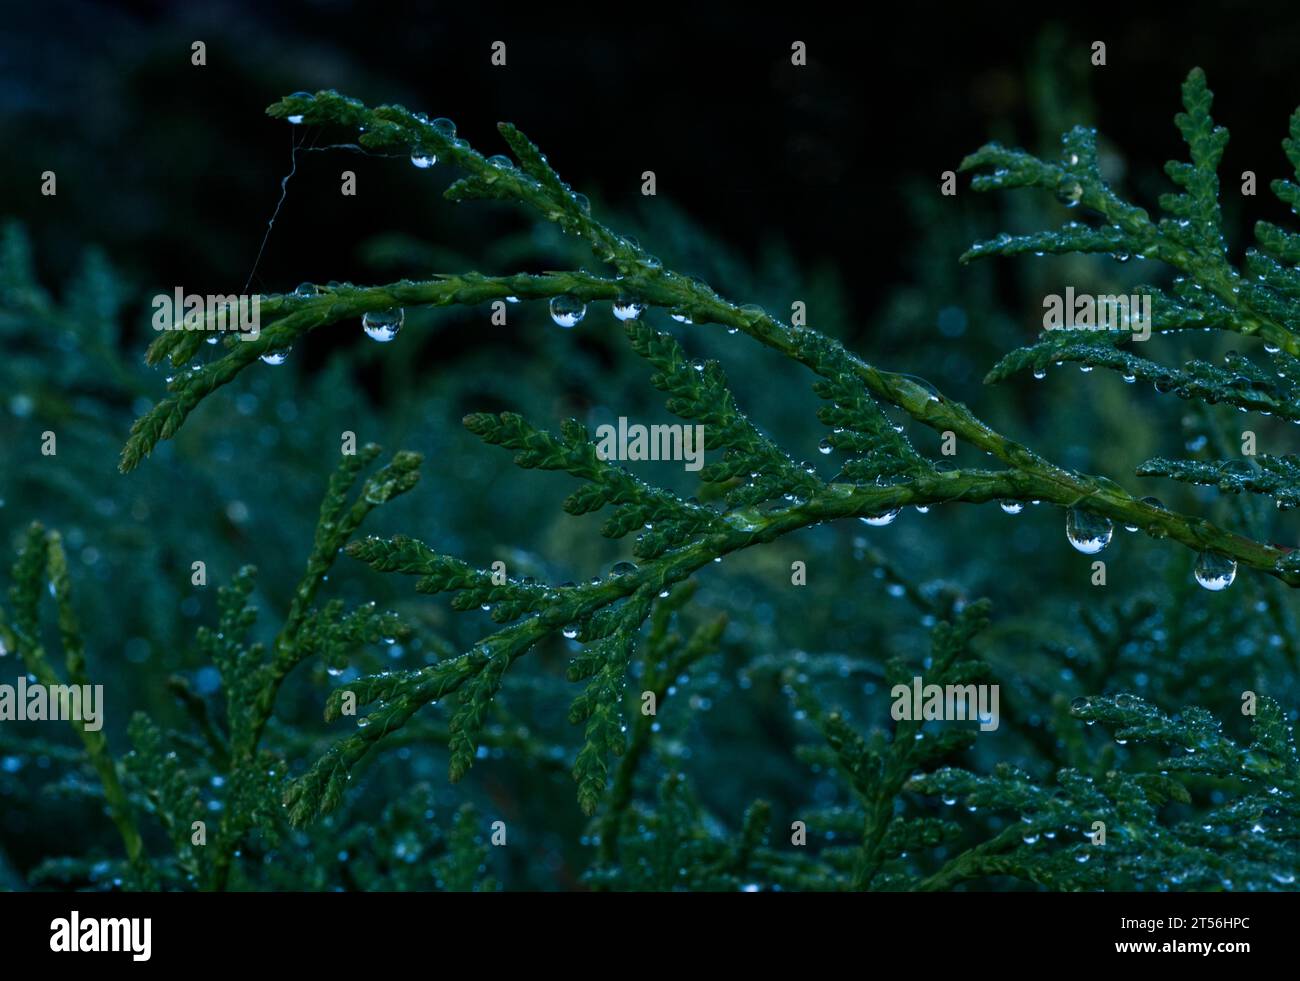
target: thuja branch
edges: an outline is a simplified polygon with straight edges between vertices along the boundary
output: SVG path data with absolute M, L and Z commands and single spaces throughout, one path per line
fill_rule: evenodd
M 406 451 L 395 453 L 392 460 L 369 476 L 352 496 L 363 471 L 377 460 L 382 448 L 370 443 L 354 454 L 343 456 L 328 485 L 319 513 L 313 547 L 284 621 L 268 653 L 258 644 L 245 647 L 234 640 L 251 622 L 252 611 L 243 603 L 251 586 L 251 570 L 237 578 L 235 589 L 223 592 L 224 629 L 215 636 L 203 637 L 218 663 L 227 695 L 231 803 L 224 812 L 211 863 L 211 889 L 226 889 L 234 856 L 247 831 L 257 823 L 279 781 L 260 759 L 262 736 L 271 718 L 281 686 L 292 670 L 310 656 L 352 647 L 385 634 L 404 634 L 407 628 L 395 616 L 379 613 L 371 603 L 343 615 L 341 604 L 315 609 L 316 595 L 339 554 L 371 511 L 415 486 L 419 478 L 420 455 Z
M 16 650 L 28 672 L 50 693 L 72 689 L 88 698 L 91 690 L 79 620 L 73 608 L 66 556 L 60 535 L 34 522 L 29 528 L 13 568 L 13 585 L 10 590 L 12 620 L 0 608 L 0 651 Z M 88 727 L 82 713 L 71 713 L 68 720 L 79 736 L 88 759 L 102 785 L 107 811 L 124 843 L 127 860 L 141 887 L 156 885 L 133 809 L 102 727 L 102 717 L 98 725 Z M 47 586 L 57 605 L 59 634 L 64 654 L 67 682 L 62 681 L 42 642 L 39 601 Z
M 1300 583 L 1300 572 L 1276 568 L 1283 551 L 1222 530 L 1203 520 L 1144 504 L 1110 481 L 1062 469 L 990 428 L 966 409 L 919 380 L 872 366 L 817 331 L 791 328 L 754 306 L 735 306 L 702 283 L 664 268 L 652 254 L 593 219 L 586 201 L 565 186 L 536 148 L 514 127 L 502 123 L 500 130 L 519 160 L 517 168 L 505 158 L 485 158 L 451 131 L 397 107 L 367 108 L 334 92 L 290 96 L 270 108 L 271 115 L 317 125 L 341 125 L 361 131 L 360 144 L 371 151 L 437 155 L 467 174 L 446 192 L 454 200 L 488 197 L 516 201 L 590 243 L 597 258 L 615 267 L 615 278 L 575 272 L 490 277 L 475 273 L 376 287 L 331 286 L 301 295 L 267 296 L 262 311 L 273 321 L 257 339 L 229 339 L 227 355 L 209 365 L 185 371 L 171 382 L 171 395 L 137 422 L 123 453 L 123 470 L 135 467 L 159 440 L 173 436 L 191 410 L 205 397 L 263 354 L 285 348 L 312 329 L 395 307 L 476 304 L 507 297 L 546 299 L 570 296 L 581 302 L 633 297 L 639 305 L 665 307 L 697 323 L 712 322 L 743 333 L 803 364 L 827 380 L 856 379 L 871 395 L 898 407 L 925 426 L 953 434 L 1004 462 L 1026 477 L 1025 489 L 1005 495 L 1018 500 L 1044 500 L 1063 507 L 1081 507 L 1201 551 L 1210 550 L 1295 585 Z M 150 349 L 151 362 L 167 357 L 181 367 L 199 350 L 199 332 L 166 332 Z M 1116 222 L 1139 225 L 1144 215 L 1111 208 Z

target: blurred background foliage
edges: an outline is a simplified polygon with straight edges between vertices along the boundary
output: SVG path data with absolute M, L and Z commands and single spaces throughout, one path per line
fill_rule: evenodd
M 459 426 L 465 412 L 511 409 L 552 428 L 562 419 L 671 421 L 606 308 L 593 308 L 577 330 L 557 330 L 542 304 L 512 305 L 504 327 L 486 309 L 412 310 L 396 343 L 376 346 L 353 324 L 318 332 L 281 367 L 257 365 L 214 396 L 133 475 L 118 475 L 116 460 L 131 420 L 162 393 L 164 372 L 142 366 L 156 291 L 235 292 L 243 286 L 290 163 L 290 132 L 261 113 L 280 94 L 323 87 L 453 118 L 479 148 L 496 146 L 495 121 L 517 122 L 607 223 L 732 299 L 783 311 L 804 300 L 811 323 L 880 365 L 922 376 L 1052 460 L 1139 487 L 1137 463 L 1236 437 L 1231 409 L 1207 412 L 1096 372 L 984 387 L 983 372 L 1037 330 L 1043 294 L 1063 287 L 1117 293 L 1160 272 L 1086 256 L 957 266 L 972 240 L 1059 223 L 1065 210 L 1037 195 L 939 197 L 938 175 L 989 138 L 1049 154 L 1069 124 L 1098 124 L 1111 180 L 1147 205 L 1166 185 L 1159 164 L 1177 153 L 1177 85 L 1192 63 L 1205 66 L 1233 140 L 1223 169 L 1229 233 L 1273 207 L 1233 194 L 1240 169 L 1281 174 L 1284 122 L 1300 95 L 1281 34 L 1213 7 L 1176 30 L 1136 14 L 1104 30 L 1073 21 L 986 25 L 946 12 L 885 37 L 865 22 L 850 30 L 696 11 L 684 25 L 640 25 L 611 32 L 523 16 L 494 24 L 466 10 L 399 18 L 386 4 L 63 5 L 17 11 L 0 44 L 0 176 L 7 216 L 0 259 L 0 537 L 13 546 L 33 518 L 65 534 L 94 678 L 106 685 L 109 742 L 121 754 L 132 710 L 184 727 L 166 679 L 181 674 L 202 697 L 218 697 L 216 672 L 195 650 L 195 626 L 215 621 L 215 588 L 246 563 L 259 567 L 254 601 L 276 622 L 300 573 L 341 432 L 426 455 L 422 484 L 372 517 L 368 533 L 409 533 L 470 561 L 558 582 L 602 575 L 625 554 L 598 534 L 599 518 L 563 515 L 567 477 L 522 473 Z M 686 621 L 729 616 L 719 652 L 698 663 L 664 707 L 645 799 L 665 773 L 685 773 L 713 831 L 736 828 L 754 798 L 769 800 L 776 832 L 844 793 L 827 771 L 801 763 L 793 748 L 810 735 L 773 665 L 816 660 L 825 694 L 867 725 L 888 722 L 880 664 L 894 654 L 922 664 L 934 611 L 903 596 L 906 583 L 940 607 L 986 595 L 993 624 L 975 643 L 1003 684 L 1004 726 L 977 739 L 966 765 L 982 772 L 1005 760 L 1043 776 L 1066 759 L 1063 726 L 1105 767 L 1142 754 L 1062 716 L 1074 695 L 1130 689 L 1172 712 L 1191 702 L 1210 708 L 1241 736 L 1240 691 L 1269 692 L 1295 717 L 1297 653 L 1284 586 L 1246 573 L 1223 595 L 1198 590 L 1186 551 L 1116 530 L 1105 589 L 1089 585 L 1089 559 L 1068 548 L 1059 511 L 960 506 L 905 513 L 887 529 L 845 524 L 808 530 L 706 569 Z M 444 840 L 507 821 L 512 847 L 484 850 L 487 874 L 508 888 L 577 888 L 594 850 L 566 769 L 580 735 L 564 721 L 566 643 L 558 639 L 507 676 L 487 755 L 457 787 L 447 785 L 444 743 L 416 738 L 367 765 L 341 810 L 241 883 L 286 888 L 429 888 L 475 881 L 441 854 Z M 533 272 L 593 264 L 583 245 L 492 204 L 455 206 L 440 199 L 447 175 L 398 160 L 301 150 L 252 288 L 286 292 L 302 280 L 371 283 L 441 271 Z M 0 886 L 106 884 L 93 865 L 121 848 L 93 807 L 97 793 L 62 758 L 72 733 L 7 724 L 0 731 Z M 362 651 L 338 678 L 309 662 L 281 692 L 271 738 L 299 768 L 332 738 L 320 715 L 327 690 L 386 664 L 407 668 L 470 646 L 490 624 L 343 558 L 325 597 L 392 606 L 420 628 L 412 642 Z M 809 380 L 797 366 L 719 330 L 681 328 L 654 312 L 697 357 L 720 357 L 744 408 L 789 451 L 830 475 Z M 1293 540 L 1289 516 L 1247 512 L 1252 504 L 1164 481 L 1146 490 L 1174 506 L 1283 544 Z M 1291 448 L 1283 427 L 1251 418 L 1270 453 Z M 486 49 L 499 35 L 509 44 L 508 68 L 490 69 Z M 809 42 L 809 68 L 789 71 L 789 40 Z M 1088 66 L 1088 43 L 1108 40 L 1109 66 Z M 357 197 L 337 193 L 342 169 L 358 173 Z M 645 472 L 689 495 L 686 474 Z M 808 587 L 790 585 L 791 561 L 808 563 Z M 207 562 L 209 587 L 189 585 L 194 560 Z M 191 41 L 206 41 L 208 66 L 190 66 Z M 658 175 L 658 197 L 638 194 L 645 169 Z M 43 170 L 57 173 L 57 197 L 38 194 Z M 39 455 L 44 430 L 58 433 L 57 457 Z M 1200 801 L 1232 792 L 1206 780 Z M 920 448 L 934 451 L 936 434 L 912 432 Z M 1195 348 L 1200 338 L 1152 341 Z

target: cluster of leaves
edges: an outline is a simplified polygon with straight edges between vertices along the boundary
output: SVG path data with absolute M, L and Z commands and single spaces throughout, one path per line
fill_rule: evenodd
M 281 797 L 288 768 L 284 753 L 263 745 L 281 685 L 309 657 L 340 666 L 362 647 L 408 638 L 412 628 L 400 618 L 369 603 L 348 609 L 339 599 L 317 604 L 317 596 L 339 554 L 370 512 L 416 485 L 420 456 L 403 451 L 363 479 L 363 473 L 380 457 L 381 449 L 372 443 L 343 459 L 331 478 L 322 503 L 313 547 L 283 622 L 270 645 L 252 639 L 259 612 L 251 600 L 256 569 L 244 566 L 219 592 L 217 624 L 198 628 L 194 646 L 219 671 L 221 699 L 197 693 L 184 676 L 173 676 L 169 686 L 193 724 L 189 733 L 166 732 L 142 711 L 133 716 L 128 731 L 134 750 L 119 760 L 110 753 L 105 732 L 70 719 L 82 739 L 86 754 L 69 759 L 89 766 L 98 777 L 101 795 L 124 843 L 127 861 L 115 880 L 136 888 L 186 886 L 213 889 L 229 888 L 233 867 L 255 832 L 261 855 L 281 849 L 286 828 Z M 73 601 L 61 535 L 33 523 L 12 571 L 9 614 L 0 608 L 0 647 L 19 654 L 32 680 L 46 686 L 91 686 L 83 638 Z M 34 881 L 107 881 L 97 861 L 49 860 Z M 445 880 L 465 885 L 465 860 L 478 849 L 464 817 L 451 834 Z M 58 632 L 66 663 L 66 679 L 60 677 L 46 651 L 40 601 L 47 587 L 55 600 Z M 152 815 L 172 847 L 157 857 L 148 851 L 140 817 Z M 9 750 L 35 756 L 50 751 L 50 747 L 18 739 L 6 742 Z M 218 815 L 209 839 L 208 822 Z
M 1300 421 L 1300 275 L 1300 235 L 1263 220 L 1255 224 L 1255 245 L 1246 248 L 1239 266 L 1232 261 L 1223 228 L 1218 170 L 1229 136 L 1210 116 L 1212 97 L 1202 70 L 1192 69 L 1182 87 L 1184 109 L 1174 120 L 1189 149 L 1190 161 L 1168 161 L 1165 172 L 1181 191 L 1160 196 L 1161 219 L 1153 220 L 1145 209 L 1124 201 L 1103 176 L 1095 130 L 1078 126 L 1063 136 L 1060 160 L 1047 161 L 1021 150 L 990 143 L 964 159 L 962 169 L 976 172 L 971 184 L 977 191 L 1032 187 L 1052 191 L 1062 203 L 1085 214 L 1086 221 L 1070 221 L 1056 229 L 1012 236 L 1006 233 L 975 245 L 961 258 L 966 261 L 997 255 L 1096 253 L 1163 264 L 1175 273 L 1171 287 L 1139 286 L 1136 293 L 1151 300 L 1151 333 L 1169 335 L 1192 330 L 1233 333 L 1258 343 L 1253 356 L 1229 350 L 1222 365 L 1193 359 L 1180 366 L 1160 363 L 1145 353 L 1145 342 L 1124 323 L 1107 331 L 1083 329 L 1046 330 L 1035 343 L 1009 353 L 990 371 L 987 380 L 995 383 L 1027 369 L 1040 377 L 1051 365 L 1069 362 L 1116 371 L 1128 382 L 1149 381 L 1160 392 L 1207 405 L 1222 405 L 1295 423 Z M 1294 454 L 1256 456 L 1253 446 L 1243 454 L 1221 460 L 1151 460 L 1139 467 L 1138 475 L 1163 477 L 1215 487 L 1225 492 L 1267 495 L 1283 510 L 1300 500 L 1300 467 Z M 1300 181 L 1300 113 L 1297 109 L 1281 147 Z M 1272 193 L 1295 213 L 1300 202 L 1300 184 L 1284 177 L 1270 182 Z M 1281 571 L 1292 571 L 1295 560 L 1285 551 L 1275 558 Z
M 448 129 L 398 107 L 369 108 L 331 92 L 292 95 L 270 108 L 274 116 L 357 131 L 368 152 L 435 154 L 464 173 L 446 192 L 450 200 L 491 199 L 519 203 L 589 244 L 609 276 L 581 271 L 493 276 L 473 272 L 371 287 L 340 284 L 264 298 L 261 336 L 231 339 L 206 363 L 200 332 L 165 331 L 147 357 L 176 368 L 167 397 L 136 422 L 121 461 L 128 471 L 179 430 L 199 404 L 268 352 L 283 350 L 320 326 L 391 308 L 472 305 L 511 297 L 668 309 L 677 320 L 740 332 L 813 372 L 827 451 L 842 454 L 833 478 L 788 453 L 743 411 L 718 362 L 690 359 L 680 340 L 633 317 L 622 328 L 673 415 L 704 427 L 710 459 L 695 499 L 649 483 L 599 454 L 586 424 L 570 419 L 552 434 L 513 412 L 468 414 L 467 430 L 514 453 L 518 467 L 562 471 L 582 482 L 563 505 L 575 517 L 607 509 L 601 532 L 635 557 L 581 586 L 480 568 L 410 537 L 355 538 L 369 510 L 414 486 L 418 458 L 402 453 L 351 494 L 377 447 L 345 459 L 329 486 L 307 568 L 272 643 L 253 641 L 252 572 L 241 572 L 221 594 L 219 623 L 196 641 L 221 674 L 225 714 L 178 679 L 174 692 L 194 720 L 194 735 L 175 735 L 138 716 L 130 729 L 135 751 L 119 769 L 102 745 L 86 748 L 125 843 L 132 885 L 329 882 L 330 858 L 357 848 L 347 787 L 360 766 L 418 740 L 444 739 L 453 782 L 495 747 L 571 772 L 597 853 L 586 879 L 595 888 L 939 889 L 1006 878 L 1049 888 L 1280 888 L 1295 882 L 1297 769 L 1292 732 L 1278 703 L 1263 696 L 1246 748 L 1227 738 L 1202 708 L 1165 716 L 1153 701 L 1230 681 L 1238 665 L 1214 651 L 1238 624 L 1211 623 L 1189 602 L 1167 623 L 1143 603 L 1081 617 L 1092 649 L 1042 644 L 1034 668 L 974 648 L 989 609 L 880 567 L 893 589 L 921 607 L 932 631 L 929 657 L 878 659 L 864 654 L 764 655 L 747 675 L 788 692 L 797 722 L 821 735 L 799 757 L 833 786 L 798 816 L 821 849 L 773 844 L 771 806 L 755 801 L 730 830 L 699 803 L 657 712 L 690 669 L 729 653 L 724 618 L 699 619 L 696 573 L 727 556 L 839 518 L 881 519 L 906 505 L 1034 501 L 1087 509 L 1199 550 L 1213 550 L 1291 585 L 1300 581 L 1281 549 L 1132 497 L 1112 482 L 1056 466 L 994 430 L 923 380 L 869 365 L 823 332 L 785 324 L 757 306 L 737 306 L 599 223 L 517 128 L 500 128 L 517 161 L 484 157 Z M 1170 217 L 1155 225 L 1102 181 L 1092 131 L 1072 130 L 1060 164 L 990 145 L 963 166 L 995 168 L 976 187 L 1045 187 L 1103 221 L 978 245 L 968 255 L 1094 251 L 1159 259 L 1181 270 L 1187 281 L 1153 294 L 1157 332 L 1213 325 L 1263 338 L 1278 366 L 1270 373 L 1235 355 L 1227 373 L 1213 366 L 1156 367 L 1114 341 L 1049 336 L 1003 360 L 990 377 L 1066 359 L 1111 367 L 1198 400 L 1286 416 L 1297 347 L 1289 234 L 1265 225 L 1243 275 L 1227 264 L 1214 174 L 1227 135 L 1210 121 L 1203 77 L 1191 74 L 1179 123 L 1193 160 L 1168 169 L 1185 193 L 1161 201 Z M 347 681 L 327 699 L 327 723 L 368 710 L 324 752 L 286 732 L 265 746 L 281 682 L 309 656 L 339 669 L 357 647 L 404 634 L 408 624 L 369 605 L 317 604 L 317 594 L 340 549 L 379 572 L 414 576 L 417 594 L 450 593 L 454 611 L 486 610 L 499 629 L 422 667 L 369 673 Z M 871 693 L 907 682 L 922 670 L 929 684 L 997 684 L 1031 693 L 1050 713 L 1006 705 L 1041 758 L 1036 770 L 989 761 L 973 730 L 898 719 L 859 731 L 844 708 L 826 708 L 825 683 L 868 672 Z M 380 826 L 400 864 L 346 862 L 346 874 L 358 888 L 410 887 L 435 880 L 451 889 L 486 885 L 475 817 L 465 810 L 443 839 L 422 829 L 436 805 L 424 787 L 388 805 Z M 540 680 L 511 669 L 527 654 L 539 661 L 559 638 L 569 641 L 567 720 L 583 729 L 576 751 L 549 745 L 509 721 L 504 703 Z M 13 626 L 0 635 L 31 664 L 45 665 L 35 607 L 47 566 L 64 623 L 71 608 L 58 581 L 57 541 L 35 529 L 15 571 Z M 1263 457 L 1247 476 L 1206 462 L 1151 461 L 1143 472 L 1293 499 L 1290 459 Z M 954 470 L 928 460 L 887 416 L 890 408 L 997 458 L 1005 470 Z M 1120 740 L 1181 750 L 1183 756 L 1088 754 L 1080 726 L 1099 720 Z M 1263 665 L 1294 660 L 1289 617 L 1272 593 L 1260 601 L 1282 638 L 1242 652 Z M 157 816 L 175 857 L 149 860 L 134 822 L 143 811 Z M 194 813 L 221 812 L 213 848 L 193 844 Z M 63 635 L 70 677 L 85 676 L 75 631 Z M 1140 693 L 1093 695 L 1126 673 Z M 426 723 L 421 710 L 438 702 L 450 713 L 445 728 Z M 280 865 L 289 835 L 311 858 Z M 75 863 L 51 863 L 48 879 L 85 874 Z M 304 773 L 286 781 L 294 761 L 316 756 Z M 957 820 L 930 804 L 965 805 Z M 1083 838 L 1104 824 L 1105 844 Z

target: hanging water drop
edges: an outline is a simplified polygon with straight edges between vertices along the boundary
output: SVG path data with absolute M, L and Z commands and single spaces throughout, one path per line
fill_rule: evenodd
M 1070 509 L 1067 515 L 1066 528 L 1067 539 L 1074 548 L 1083 554 L 1094 554 L 1100 552 L 1109 544 L 1113 531 L 1113 525 L 1109 518 L 1076 508 Z
M 636 320 L 645 309 L 645 305 L 634 298 L 621 295 L 613 303 L 612 311 L 615 317 L 621 321 Z
M 902 508 L 894 508 L 894 509 L 870 516 L 864 516 L 860 517 L 860 521 L 871 526 L 886 526 L 892 523 L 896 519 Z
M 1024 507 L 1023 502 L 1012 500 L 1004 500 L 999 502 L 1000 508 L 1006 513 L 1010 515 L 1016 515 L 1022 512 Z
M 266 364 L 275 366 L 283 364 L 291 350 L 290 346 L 280 350 L 267 352 L 261 356 L 261 360 Z
M 818 445 L 819 452 L 824 455 L 829 455 L 834 448 L 829 436 L 821 440 Z
M 687 312 L 682 308 L 678 308 L 671 311 L 670 315 L 673 320 L 680 323 L 688 324 L 692 324 L 693 321 Z
M 1083 186 L 1076 180 L 1065 178 L 1059 183 L 1055 193 L 1058 201 L 1067 207 L 1076 207 L 1084 194 Z
M 572 295 L 565 294 L 551 298 L 549 305 L 550 315 L 556 324 L 566 329 L 574 327 L 584 318 L 586 311 L 586 304 Z
M 410 158 L 412 164 L 419 169 L 427 169 L 437 162 L 437 158 L 435 154 L 423 148 L 418 148 L 412 151 Z
M 562 628 L 562 633 L 565 638 L 570 639 L 574 639 L 578 636 L 579 628 L 577 624 L 568 624 Z
M 1201 586 L 1212 591 L 1219 591 L 1225 589 L 1233 583 L 1237 569 L 1236 561 L 1219 553 L 1205 551 L 1198 557 L 1194 570 L 1194 577 Z
M 395 308 L 384 311 L 369 311 L 364 314 L 362 320 L 363 329 L 368 337 L 378 342 L 387 343 L 395 339 L 401 329 L 404 322 L 404 308 Z
M 1033 377 L 1037 380 L 1041 380 L 1045 379 L 1047 372 L 1045 368 L 1037 367 L 1032 371 Z

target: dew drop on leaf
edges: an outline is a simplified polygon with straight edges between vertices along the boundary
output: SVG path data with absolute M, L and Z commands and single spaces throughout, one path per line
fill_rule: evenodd
M 902 508 L 895 508 L 875 515 L 859 517 L 861 522 L 872 526 L 885 526 L 890 524 L 896 519 Z
M 645 309 L 644 304 L 634 298 L 627 296 L 619 296 L 613 303 L 612 311 L 615 317 L 621 321 L 636 320 Z
M 1212 591 L 1219 591 L 1225 589 L 1233 583 L 1237 569 L 1237 562 L 1219 553 L 1205 551 L 1198 557 L 1194 570 L 1194 577 L 1201 586 Z
M 404 323 L 404 308 L 395 308 L 384 311 L 369 311 L 364 314 L 362 320 L 363 329 L 367 336 L 378 342 L 385 343 L 389 342 L 396 338 Z
M 1078 181 L 1067 178 L 1061 181 L 1056 190 L 1056 196 L 1058 201 L 1067 207 L 1075 207 L 1082 198 L 1084 191 L 1082 186 Z
M 567 329 L 576 326 L 584 318 L 586 311 L 586 304 L 571 295 L 565 294 L 551 298 L 549 305 L 549 309 L 552 320 L 559 326 Z
M 1075 507 L 1067 512 L 1066 531 L 1067 539 L 1074 548 L 1083 554 L 1094 554 L 1103 550 L 1110 542 L 1113 531 L 1112 522 L 1108 518 Z

